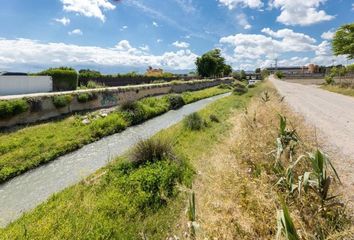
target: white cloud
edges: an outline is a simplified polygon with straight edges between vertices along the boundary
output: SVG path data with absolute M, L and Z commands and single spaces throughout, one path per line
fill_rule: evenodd
M 148 45 L 144 45 L 138 48 L 141 49 L 141 50 L 146 52 L 150 50 L 149 46 Z
M 231 10 L 237 7 L 237 6 L 253 8 L 260 8 L 264 5 L 262 1 L 263 0 L 218 0 L 220 3 L 221 4 L 226 6 Z
M 354 12 L 354 2 L 352 5 L 352 9 Z
M 296 32 L 287 28 L 275 31 L 265 27 L 262 31 L 263 34 L 238 34 L 224 37 L 220 39 L 219 43 L 224 55 L 228 62 L 232 64 L 235 69 L 241 68 L 254 70 L 257 67 L 267 67 L 274 62 L 274 58 L 279 58 L 279 65 L 285 66 L 306 65 L 310 63 L 314 63 L 320 65 L 329 65 L 334 60 L 338 63 L 346 64 L 346 60 L 345 56 L 333 56 L 330 42 L 324 41 L 318 44 L 315 39 L 305 34 Z M 295 57 L 287 57 L 295 54 L 300 55 Z
M 236 15 L 237 23 L 241 26 L 246 30 L 249 29 L 253 28 L 252 27 L 249 22 L 248 23 L 247 17 L 244 13 L 240 13 L 242 14 L 238 14 L 237 17 Z
M 156 43 L 160 43 L 163 42 L 163 41 L 164 40 L 160 39 L 155 40 L 158 42 Z
M 59 19 L 57 18 L 53 20 L 64 25 L 65 26 L 69 25 L 71 21 L 70 20 L 69 18 L 64 17 Z
M 332 40 L 334 36 L 335 32 L 334 32 L 330 30 L 331 31 L 324 32 L 321 36 L 322 39 L 327 40 Z
M 128 67 L 139 67 L 154 66 L 163 68 L 176 70 L 193 69 L 195 60 L 197 55 L 188 50 L 181 50 L 174 52 L 166 52 L 161 55 L 157 55 L 149 54 L 136 48 L 132 47 L 130 43 L 126 40 L 120 41 L 115 47 L 107 48 L 92 46 L 83 46 L 61 43 L 44 43 L 29 39 L 17 39 L 13 40 L 5 39 L 0 39 L 0 49 L 1 55 L 0 60 L 0 64 L 10 68 L 16 69 L 20 67 L 33 66 L 40 66 L 43 68 L 62 65 L 73 66 L 85 66 Z
M 63 2 L 63 7 L 64 11 L 70 12 L 74 12 L 87 17 L 92 17 L 100 19 L 104 23 L 106 18 L 102 11 L 110 10 L 114 10 L 115 8 L 116 7 L 107 0 L 61 0 L 62 4 Z
M 128 26 L 124 25 L 126 26 L 122 26 L 120 29 L 120 31 L 124 31 L 124 30 L 128 29 Z
M 182 42 L 179 41 L 175 41 L 177 42 L 172 43 L 172 45 L 178 48 L 187 48 L 191 45 L 189 43 L 181 41 Z
M 79 36 L 83 35 L 83 32 L 79 29 L 75 29 L 67 33 L 70 35 L 79 35 Z
M 153 26 L 158 27 L 159 27 L 158 23 L 154 21 L 152 23 Z
M 328 15 L 325 11 L 317 9 L 321 6 L 320 5 L 325 3 L 328 0 L 271 0 L 269 3 L 270 7 L 280 8 L 281 14 L 277 17 L 277 21 L 286 25 L 298 25 L 305 26 L 310 25 L 324 21 L 332 20 L 335 16 Z

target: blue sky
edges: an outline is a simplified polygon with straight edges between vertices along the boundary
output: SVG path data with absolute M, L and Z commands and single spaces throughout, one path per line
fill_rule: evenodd
M 48 67 L 63 66 L 71 66 L 77 68 L 93 68 L 108 73 L 134 71 L 143 71 L 150 65 L 175 72 L 186 72 L 194 69 L 194 62 L 196 57 L 213 48 L 220 48 L 228 62 L 236 69 L 252 70 L 257 67 L 270 66 L 277 57 L 280 65 L 304 65 L 311 63 L 327 65 L 333 63 L 347 63 L 345 56 L 332 57 L 330 43 L 333 32 L 342 24 L 354 22 L 354 1 L 350 0 L 175 0 L 123 0 L 119 1 L 97 0 L 1 0 L 0 17 L 0 70 L 37 71 Z

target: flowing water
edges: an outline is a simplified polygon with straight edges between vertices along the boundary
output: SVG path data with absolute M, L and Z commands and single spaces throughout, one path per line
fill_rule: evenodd
M 87 145 L 78 150 L 60 157 L 53 161 L 47 164 L 25 173 L 1 185 L 0 186 L 0 226 L 4 226 L 21 216 L 21 214 L 34 208 L 53 194 L 58 192 L 80 181 L 104 166 L 112 159 L 121 155 L 134 145 L 140 140 L 149 138 L 161 130 L 169 127 L 179 122 L 187 115 L 200 110 L 210 103 L 229 95 L 229 93 L 205 99 L 189 104 L 178 110 L 168 112 L 151 120 L 145 122 L 139 125 L 130 127 L 124 131 L 104 138 L 96 142 Z

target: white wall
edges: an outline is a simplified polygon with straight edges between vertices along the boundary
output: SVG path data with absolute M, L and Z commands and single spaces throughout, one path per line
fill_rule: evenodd
M 52 91 L 53 86 L 52 83 L 52 78 L 48 76 L 0 76 L 0 96 L 8 95 L 12 95 L 32 93 L 48 92 Z

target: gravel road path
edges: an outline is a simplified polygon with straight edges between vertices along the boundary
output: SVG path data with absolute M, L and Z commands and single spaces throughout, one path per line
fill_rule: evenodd
M 343 183 L 341 191 L 345 197 L 349 202 L 350 207 L 354 207 L 354 98 L 334 93 L 320 89 L 316 86 L 303 85 L 294 83 L 290 83 L 273 79 L 270 79 L 282 96 L 285 96 L 285 101 L 297 112 L 304 116 L 307 122 L 318 129 L 318 136 L 324 140 L 324 147 L 331 157 L 340 176 Z

